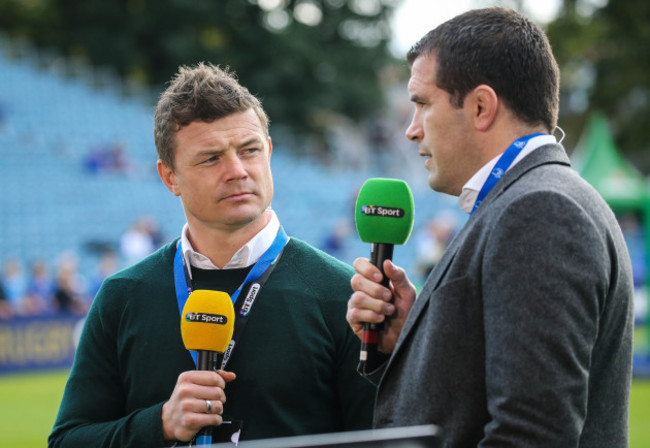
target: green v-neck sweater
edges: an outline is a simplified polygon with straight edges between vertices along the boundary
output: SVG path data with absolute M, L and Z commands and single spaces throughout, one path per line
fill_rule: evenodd
M 287 245 L 276 267 L 256 299 L 243 334 L 228 363 L 227 370 L 237 373 L 237 379 L 227 385 L 224 419 L 243 419 L 242 440 L 366 429 L 371 427 L 375 388 L 356 372 L 360 343 L 349 328 L 345 318 L 348 300 L 351 294 L 350 279 L 353 274 L 351 267 L 293 237 Z M 104 282 L 88 313 L 75 359 L 49 443 L 50 447 L 160 447 L 164 445 L 161 416 L 162 405 L 169 399 L 179 374 L 195 367 L 189 352 L 184 348 L 180 332 L 180 317 L 174 285 L 173 262 L 176 245 L 174 241 L 137 264 L 112 276 Z M 222 290 L 232 294 L 245 276 L 247 270 L 196 272 L 195 288 Z

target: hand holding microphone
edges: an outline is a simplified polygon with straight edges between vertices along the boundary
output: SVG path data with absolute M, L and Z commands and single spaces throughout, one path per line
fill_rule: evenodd
M 366 258 L 358 258 L 354 263 L 354 267 L 357 272 L 354 276 L 352 282 L 354 293 L 348 303 L 348 310 L 347 319 L 352 329 L 363 340 L 363 324 L 371 322 L 384 322 L 384 327 L 378 334 L 377 350 L 382 353 L 389 354 L 393 351 L 402 328 L 415 300 L 417 292 L 415 286 L 408 280 L 405 270 L 395 265 L 389 260 L 384 263 L 385 270 L 384 275 L 390 280 L 390 287 L 386 288 L 380 285 L 379 279 L 382 275 L 381 271 Z M 371 366 L 369 370 L 374 370 Z
M 379 314 L 386 314 L 386 309 L 393 309 L 385 302 L 391 298 L 389 273 L 393 275 L 393 289 L 400 297 L 404 286 L 411 302 L 414 297 L 414 291 L 403 270 L 395 267 L 391 272 L 384 272 L 384 261 L 392 259 L 394 244 L 403 244 L 409 239 L 413 226 L 413 198 L 407 183 L 396 179 L 375 178 L 366 181 L 359 192 L 355 209 L 355 219 L 357 230 L 362 241 L 371 243 L 370 266 L 366 261 L 358 260 L 354 264 L 358 274 L 352 278 L 352 286 L 355 291 L 349 303 L 348 320 L 354 330 L 359 322 L 364 322 L 361 338 L 360 367 L 363 371 L 367 365 L 373 366 L 377 364 L 377 348 L 379 341 L 379 333 L 384 327 L 383 322 L 375 323 L 368 320 L 369 311 Z M 404 304 L 396 302 L 398 308 Z M 400 289 L 395 288 L 397 282 Z
M 197 446 L 211 444 L 211 427 L 221 425 L 223 406 L 226 400 L 224 389 L 227 383 L 235 379 L 235 373 L 218 370 L 222 356 L 229 346 L 233 334 L 235 315 L 233 305 L 230 296 L 224 292 L 201 290 L 196 290 L 190 294 L 184 307 L 181 318 L 181 333 L 184 345 L 189 350 L 197 352 L 197 370 L 183 372 L 178 379 L 170 400 L 163 405 L 162 417 L 163 421 L 163 433 L 166 440 L 188 441 L 199 431 L 196 441 Z

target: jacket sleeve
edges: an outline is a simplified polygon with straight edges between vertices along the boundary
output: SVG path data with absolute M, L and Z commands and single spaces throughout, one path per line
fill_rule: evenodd
M 482 279 L 486 353 L 486 387 L 488 411 L 492 420 L 485 426 L 485 437 L 479 447 L 495 446 L 577 446 L 586 415 L 591 354 L 599 332 L 599 317 L 605 304 L 612 267 L 612 256 L 606 233 L 577 203 L 562 194 L 532 193 L 512 203 L 500 216 L 488 237 L 483 264 Z

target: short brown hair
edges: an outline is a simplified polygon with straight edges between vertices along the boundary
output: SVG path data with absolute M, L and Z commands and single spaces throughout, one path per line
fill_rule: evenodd
M 483 84 L 490 86 L 520 120 L 531 125 L 544 125 L 551 133 L 556 126 L 559 109 L 559 69 L 547 37 L 537 25 L 516 12 L 505 8 L 495 7 L 468 11 L 442 24 L 428 33 L 409 50 L 406 58 L 411 66 L 417 57 L 435 57 L 437 62 L 436 85 L 451 95 L 453 106 L 462 107 L 465 96 L 477 86 Z
M 167 89 L 162 93 L 155 110 L 154 121 L 154 138 L 159 159 L 173 170 L 174 166 L 175 134 L 183 127 L 196 121 L 209 122 L 226 117 L 235 113 L 244 112 L 250 109 L 254 110 L 268 136 L 269 119 L 261 104 L 260 100 L 239 83 L 234 73 L 227 67 L 223 69 L 210 63 L 202 62 L 192 67 L 180 66 L 178 72 L 172 79 Z

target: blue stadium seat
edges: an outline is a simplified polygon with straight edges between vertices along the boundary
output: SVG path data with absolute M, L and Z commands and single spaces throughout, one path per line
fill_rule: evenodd
M 39 257 L 53 261 L 62 252 L 72 250 L 79 254 L 82 266 L 89 272 L 98 255 L 92 252 L 93 245 L 110 244 L 116 246 L 123 232 L 140 216 L 148 215 L 157 220 L 166 239 L 177 237 L 185 220 L 179 200 L 164 188 L 155 171 L 156 156 L 152 133 L 153 106 L 139 99 L 119 96 L 114 88 L 97 89 L 81 78 L 66 78 L 60 72 L 40 70 L 31 60 L 11 59 L 0 52 L 0 236 L 0 263 L 11 256 L 21 256 L 26 262 Z M 299 158 L 283 147 L 275 147 L 272 159 L 276 195 L 272 204 L 289 234 L 319 246 L 340 220 L 348 220 L 353 225 L 353 204 L 358 190 L 366 178 L 378 176 L 370 171 L 340 167 L 324 167 L 311 158 Z M 84 169 L 84 160 L 93 146 L 109 144 L 116 141 L 123 141 L 134 170 L 130 175 L 116 174 L 93 175 Z M 445 200 L 427 190 L 414 192 L 416 203 L 416 228 L 439 210 L 450 206 Z M 349 263 L 357 256 L 367 256 L 370 250 L 353 232 L 347 252 L 339 256 Z M 395 252 L 395 259 L 408 262 L 414 258 L 414 244 L 408 244 Z

